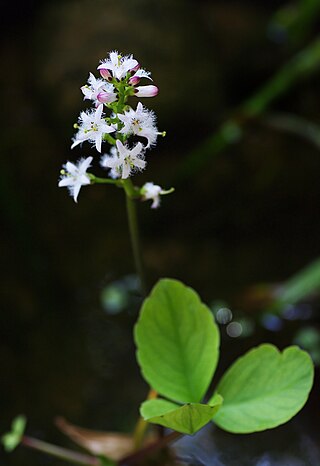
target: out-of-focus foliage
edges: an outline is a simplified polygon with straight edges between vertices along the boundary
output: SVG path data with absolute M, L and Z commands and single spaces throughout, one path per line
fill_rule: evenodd
M 288 42 L 295 46 L 307 37 L 314 26 L 317 22 L 319 16 L 320 4 L 318 0 L 295 0 L 288 3 L 278 10 L 270 22 L 269 29 L 269 35 L 272 40 L 279 43 Z
M 283 309 L 285 305 L 293 305 L 307 298 L 312 298 L 315 293 L 318 294 L 320 290 L 320 259 L 317 259 L 288 280 L 284 284 L 280 286 L 276 293 L 277 296 L 271 308 L 278 309 Z
M 14 450 L 20 443 L 25 430 L 26 424 L 26 420 L 25 416 L 17 416 L 12 422 L 11 431 L 3 435 L 1 439 L 3 445 L 6 451 L 10 452 Z
M 183 177 L 192 175 L 199 170 L 217 154 L 228 146 L 227 145 L 238 140 L 242 133 L 241 130 L 242 126 L 253 118 L 260 116 L 263 112 L 267 110 L 270 104 L 290 89 L 299 79 L 303 79 L 309 74 L 317 72 L 320 66 L 320 40 L 317 39 L 300 52 L 286 64 L 256 93 L 241 105 L 239 109 L 235 112 L 235 116 L 222 125 L 218 131 L 211 136 L 194 151 L 190 154 L 186 160 L 182 171 Z

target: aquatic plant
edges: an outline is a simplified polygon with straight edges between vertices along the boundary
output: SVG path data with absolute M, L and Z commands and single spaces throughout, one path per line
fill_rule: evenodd
M 102 179 L 91 172 L 94 157 L 82 158 L 75 163 L 68 161 L 61 171 L 59 187 L 67 187 L 73 199 L 77 203 L 81 187 L 96 184 L 114 185 L 124 191 L 134 258 L 144 301 L 134 331 L 138 362 L 143 377 L 150 387 L 149 395 L 140 408 L 140 417 L 132 437 L 118 440 L 116 454 L 110 447 L 101 454 L 84 455 L 51 445 L 24 435 L 25 419 L 19 416 L 13 423 L 11 432 L 1 437 L 7 451 L 13 450 L 19 443 L 80 464 L 100 465 L 113 464 L 121 465 L 138 464 L 182 435 L 192 435 L 210 422 L 231 433 L 250 433 L 274 428 L 288 421 L 304 406 L 313 383 L 313 365 L 309 354 L 294 345 L 281 351 L 271 344 L 264 344 L 252 349 L 233 363 L 213 389 L 209 390 L 219 359 L 219 331 L 211 311 L 201 300 L 195 291 L 178 280 L 167 278 L 159 280 L 149 294 L 145 278 L 139 239 L 135 201 L 152 201 L 151 208 L 159 208 L 161 196 L 173 193 L 173 188 L 165 189 L 150 181 L 139 186 L 132 183 L 134 174 L 147 168 L 147 152 L 165 132 L 158 132 L 155 114 L 138 101 L 134 109 L 128 99 L 157 96 L 158 88 L 154 85 L 137 86 L 143 78 L 151 80 L 150 72 L 144 70 L 132 55 L 124 56 L 113 50 L 98 67 L 101 77 L 97 78 L 90 72 L 87 84 L 81 88 L 85 100 L 91 100 L 94 108 L 81 112 L 71 148 L 90 142 L 100 155 L 99 165 L 109 173 Z M 149 440 L 146 435 L 149 424 L 156 424 L 172 430 L 170 434 Z M 77 430 L 65 424 L 63 428 L 73 439 Z M 107 153 L 103 153 L 105 142 L 111 146 Z M 90 449 L 89 443 L 82 440 L 81 444 Z

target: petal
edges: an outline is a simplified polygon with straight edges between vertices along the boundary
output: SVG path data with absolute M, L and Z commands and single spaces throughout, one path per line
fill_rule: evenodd
M 112 169 L 111 171 L 110 169 L 109 175 L 111 178 L 116 179 L 120 177 L 120 175 L 117 171 L 116 169 Z
M 118 59 L 119 55 L 118 51 L 114 51 L 109 53 L 109 58 L 112 64 L 112 65 L 117 66 L 118 64 Z
M 111 168 L 113 169 L 120 165 L 117 157 L 113 157 L 106 155 L 104 156 L 103 156 L 100 162 L 100 165 L 104 168 Z
M 95 144 L 97 151 L 101 153 L 102 137 L 102 135 L 100 134 L 96 137 Z
M 91 166 L 91 163 L 93 159 L 91 156 L 81 161 L 79 165 L 79 171 L 84 172 Z
M 122 167 L 122 179 L 125 179 L 129 177 L 131 172 L 131 168 L 129 164 L 126 162 L 125 162 Z
M 135 157 L 141 153 L 143 148 L 143 146 L 139 141 L 134 148 L 130 151 L 130 155 L 133 157 Z
M 158 208 L 160 204 L 160 197 L 158 196 L 154 198 L 153 201 L 153 202 L 151 206 L 152 209 Z
M 65 165 L 66 171 L 71 174 L 71 175 L 76 176 L 78 172 L 78 170 L 77 166 L 72 163 L 68 161 Z
M 97 108 L 95 114 L 94 121 L 97 122 L 101 120 L 101 117 L 103 109 L 103 104 L 100 104 Z
M 151 80 L 152 82 L 151 74 L 150 72 L 143 69 L 139 69 L 135 74 L 135 76 L 138 76 L 140 78 L 146 78 Z
M 90 88 L 89 88 L 85 85 L 80 88 L 85 97 L 83 98 L 86 99 L 91 99 L 92 92 Z
M 77 203 L 77 198 L 81 188 L 81 184 L 80 183 L 76 183 L 78 184 L 75 184 L 73 189 L 72 191 L 73 197 L 75 202 Z
M 143 104 L 140 102 L 139 101 L 136 108 L 136 112 L 139 113 L 143 113 Z M 146 87 L 145 85 L 144 87 Z
M 79 120 L 85 122 L 89 120 L 91 120 L 91 116 L 87 113 L 83 111 L 80 114 Z
M 58 184 L 58 187 L 63 187 L 72 186 L 74 184 L 74 180 L 70 177 L 65 177 L 61 179 Z
M 104 133 L 110 133 L 116 131 L 116 130 L 113 126 L 105 124 L 102 124 L 101 127 L 101 132 Z
M 88 80 L 89 84 L 95 85 L 94 84 L 96 83 L 96 79 L 92 72 L 89 72 L 89 76 Z
M 124 123 L 126 124 L 128 121 L 129 120 L 127 116 L 122 114 L 119 114 L 117 115 L 120 120 Z
M 82 175 L 78 178 L 78 180 L 79 184 L 83 185 L 87 185 L 91 184 L 90 178 L 86 175 L 84 174 Z
M 133 161 L 135 162 L 133 162 L 135 166 L 141 170 L 143 170 L 144 169 L 146 165 L 146 161 L 142 159 L 137 158 L 137 159 Z
M 123 62 L 123 69 L 125 72 L 125 73 L 133 69 L 138 65 L 139 65 L 138 61 L 130 57 L 131 58 L 125 58 Z
M 73 145 L 72 143 L 71 148 L 72 149 L 83 142 L 84 141 L 77 139 L 79 138 L 75 138 L 73 141 Z
M 116 144 L 119 154 L 122 158 L 126 157 L 126 156 L 128 152 L 128 151 L 121 141 L 118 139 L 117 138 Z

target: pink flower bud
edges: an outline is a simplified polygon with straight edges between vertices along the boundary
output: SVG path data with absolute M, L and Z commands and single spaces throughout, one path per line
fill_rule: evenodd
M 138 63 L 134 68 L 130 69 L 130 72 L 135 72 L 140 68 L 140 64 Z
M 157 95 L 159 91 L 159 90 L 156 86 L 152 85 L 147 85 L 145 86 L 138 86 L 135 90 L 135 95 L 138 97 L 152 97 Z
M 141 78 L 137 76 L 132 76 L 129 80 L 129 84 L 130 84 L 134 86 L 139 83 Z
M 115 101 L 116 99 L 116 94 L 112 92 L 113 93 L 109 93 L 107 92 L 101 91 L 97 96 L 97 100 L 102 103 L 110 103 Z
M 108 79 L 111 78 L 111 74 L 107 68 L 104 67 L 106 66 L 102 64 L 100 65 L 99 65 L 97 69 L 99 70 L 101 75 L 104 79 Z

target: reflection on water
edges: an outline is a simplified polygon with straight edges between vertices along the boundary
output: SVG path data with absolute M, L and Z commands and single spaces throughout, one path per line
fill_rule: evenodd
M 320 449 L 318 444 L 310 437 L 299 430 L 298 424 L 293 422 L 285 426 L 278 428 L 276 435 L 269 431 L 251 435 L 242 435 L 238 436 L 225 433 L 216 428 L 212 425 L 204 428 L 192 437 L 185 437 L 175 443 L 174 448 L 183 465 L 198 466 L 316 466 L 320 464 Z

